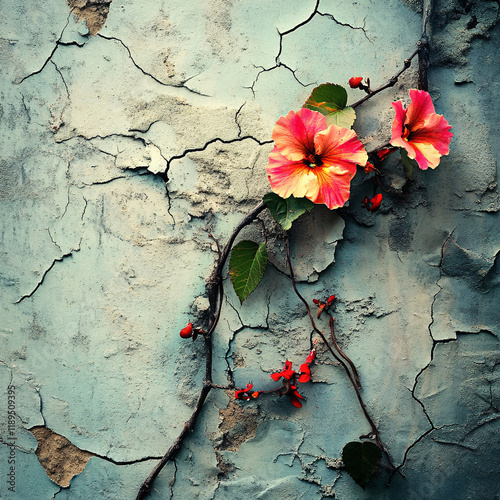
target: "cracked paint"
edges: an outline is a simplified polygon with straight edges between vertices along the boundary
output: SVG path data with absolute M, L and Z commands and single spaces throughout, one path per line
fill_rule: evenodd
M 206 318 L 205 282 L 218 255 L 210 234 L 223 245 L 235 224 L 269 189 L 265 169 L 272 146 L 271 131 L 278 117 L 300 107 L 316 84 L 329 81 L 345 85 L 351 76 L 369 77 L 376 88 L 398 71 L 421 34 L 421 2 L 393 0 L 381 3 L 321 0 L 155 1 L 147 5 L 131 0 L 20 2 L 2 1 L 0 139 L 1 261 L 0 390 L 3 401 L 9 384 L 16 386 L 16 494 L 23 499 L 131 498 L 184 425 L 203 381 L 203 343 L 181 342 L 177 332 L 189 321 Z M 382 471 L 363 492 L 342 469 L 342 445 L 370 431 L 344 373 L 319 344 L 303 408 L 294 409 L 287 398 L 269 397 L 250 402 L 234 401 L 232 391 L 212 391 L 194 432 L 156 480 L 150 498 L 311 498 L 365 499 L 490 498 L 499 478 L 494 466 L 498 452 L 498 288 L 498 159 L 500 154 L 495 55 L 499 49 L 498 2 L 436 1 L 429 81 L 437 112 L 446 115 L 455 133 L 449 153 L 435 171 L 421 172 L 407 182 L 396 159 L 388 165 L 387 193 L 380 211 L 373 215 L 360 207 L 368 186 L 360 172 L 353 180 L 350 205 L 334 213 L 319 207 L 295 224 L 290 236 L 292 258 L 302 294 L 310 301 L 336 294 L 335 325 L 338 342 L 359 369 L 365 402 L 393 459 L 407 479 Z M 289 358 L 297 367 L 316 340 L 302 304 L 293 292 L 284 259 L 283 233 L 264 212 L 271 263 L 261 284 L 241 307 L 227 278 L 224 282 L 224 309 L 214 340 L 214 383 L 273 388 L 271 377 Z M 92 457 L 67 487 L 51 482 L 36 455 L 37 442 L 29 429 L 49 429 Z M 356 130 L 369 149 L 388 140 L 393 113 L 390 100 L 408 99 L 407 89 L 415 86 L 415 69 L 410 69 L 393 88 L 357 108 Z M 3 476 L 8 454 L 6 419 L 0 418 L 0 469 Z M 262 223 L 246 227 L 240 238 L 263 240 Z M 359 92 L 348 88 L 349 103 L 359 98 Z

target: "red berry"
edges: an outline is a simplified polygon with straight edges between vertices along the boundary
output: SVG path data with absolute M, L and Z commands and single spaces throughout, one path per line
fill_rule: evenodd
M 193 332 L 193 328 L 191 323 L 188 323 L 188 325 L 180 331 L 180 336 L 185 339 L 188 338 L 192 337 Z
M 362 77 L 353 77 L 349 79 L 349 84 L 352 89 L 359 88 L 361 83 L 363 79 Z

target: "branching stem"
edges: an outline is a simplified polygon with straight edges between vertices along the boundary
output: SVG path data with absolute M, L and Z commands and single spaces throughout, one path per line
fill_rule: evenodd
M 288 240 L 287 238 L 286 243 L 287 260 L 290 271 L 290 275 L 292 282 L 293 289 L 299 298 L 304 304 L 308 313 L 313 329 L 322 339 L 325 345 L 336 360 L 340 362 L 344 369 L 355 391 L 358 401 L 365 416 L 371 428 L 371 432 L 370 435 L 374 438 L 376 443 L 384 453 L 391 468 L 396 471 L 397 470 L 384 446 L 377 428 L 373 420 L 367 410 L 360 393 L 360 385 L 356 382 L 357 372 L 351 360 L 344 355 L 342 356 L 347 358 L 350 366 L 352 366 L 354 373 L 350 371 L 347 364 L 340 358 L 336 354 L 331 347 L 324 334 L 317 328 L 308 304 L 307 302 L 300 293 L 297 288 L 293 269 L 290 258 Z M 330 321 L 331 335 L 334 340 L 333 318 L 331 318 Z M 404 478 L 402 474 L 398 469 L 398 473 Z M 335 346 L 338 348 L 337 344 L 334 339 Z
M 148 477 L 142 484 L 135 500 L 142 500 L 150 491 L 154 481 L 166 464 L 175 457 L 182 445 L 189 431 L 193 431 L 206 399 L 212 388 L 224 388 L 213 383 L 212 378 L 213 351 L 212 336 L 220 317 L 223 299 L 223 288 L 222 271 L 236 238 L 243 228 L 252 223 L 265 208 L 265 203 L 261 202 L 248 213 L 233 230 L 226 245 L 221 252 L 218 242 L 214 239 L 216 243 L 218 252 L 218 261 L 215 269 L 207 283 L 207 290 L 210 306 L 212 312 L 208 330 L 204 335 L 206 361 L 205 366 L 205 379 L 193 411 L 189 419 L 185 422 L 182 430 L 160 461 L 154 468 Z
M 387 83 L 372 91 L 369 94 L 352 104 L 351 107 L 354 108 L 358 106 L 371 98 L 377 94 L 388 88 L 393 87 L 397 82 L 400 76 L 411 66 L 411 62 L 414 57 L 422 50 L 422 41 L 420 40 L 417 44 L 417 48 L 410 57 L 404 60 L 404 64 L 403 68 L 390 79 Z

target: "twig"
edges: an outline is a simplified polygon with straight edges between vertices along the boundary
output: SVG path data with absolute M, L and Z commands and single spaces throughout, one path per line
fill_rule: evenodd
M 423 5 L 422 27 L 423 33 L 420 42 L 420 49 L 418 59 L 418 89 L 421 90 L 428 91 L 428 77 L 429 57 L 429 53 L 432 34 L 432 28 L 431 23 L 433 7 L 433 0 L 424 0 Z
M 287 259 L 290 270 L 290 276 L 292 280 L 292 284 L 295 292 L 300 299 L 304 304 L 307 310 L 313 329 L 322 339 L 324 343 L 332 354 L 341 364 L 346 372 L 349 379 L 355 391 L 358 401 L 365 416 L 371 428 L 371 434 L 374 438 L 376 443 L 385 455 L 390 466 L 393 470 L 398 472 L 403 478 L 404 476 L 394 465 L 382 441 L 378 430 L 374 422 L 369 414 L 363 401 L 357 384 L 354 377 L 349 370 L 346 364 L 334 353 L 325 336 L 316 326 L 308 304 L 297 289 L 289 252 L 288 238 L 286 244 Z
M 191 417 L 185 423 L 181 432 L 162 458 L 142 484 L 135 500 L 142 500 L 150 491 L 155 479 L 167 463 L 174 458 L 180 449 L 188 432 L 194 429 L 197 419 L 200 414 L 206 399 L 212 388 L 224 388 L 212 382 L 213 347 L 212 342 L 212 335 L 219 321 L 223 299 L 223 289 L 222 270 L 236 238 L 243 228 L 255 220 L 259 213 L 263 211 L 266 206 L 261 201 L 255 208 L 250 211 L 234 229 L 222 252 L 218 243 L 214 238 L 218 252 L 218 259 L 216 267 L 207 283 L 207 292 L 210 304 L 211 316 L 208 331 L 204 335 L 206 355 L 205 376 L 202 388 Z
M 411 65 L 412 60 L 422 49 L 422 40 L 417 43 L 417 48 L 410 57 L 404 60 L 404 65 L 402 69 L 397 73 L 385 84 L 371 92 L 367 95 L 353 104 L 351 106 L 353 109 L 387 88 L 392 87 L 396 84 L 401 74 L 405 72 Z
M 336 341 L 334 330 L 334 319 L 331 315 L 329 321 L 331 332 L 331 337 L 335 347 L 339 353 L 348 363 L 351 368 L 352 372 L 358 388 L 361 389 L 361 383 L 355 366 L 348 356 L 344 354 L 338 345 Z

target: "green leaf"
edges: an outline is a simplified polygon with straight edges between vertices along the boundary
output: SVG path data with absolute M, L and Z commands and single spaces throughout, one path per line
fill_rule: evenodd
M 258 244 L 251 241 L 242 241 L 233 247 L 229 265 L 229 271 L 234 290 L 239 298 L 241 303 L 250 295 L 260 282 L 263 276 L 267 266 L 268 257 L 265 245 L 265 243 Z
M 415 159 L 410 159 L 408 156 L 407 152 L 404 148 L 400 148 L 401 158 L 407 177 L 411 180 L 413 179 L 413 175 L 414 169 L 419 168 L 418 163 Z
M 345 107 L 345 108 L 336 112 L 326 115 L 326 122 L 328 126 L 333 124 L 350 129 L 354 123 L 356 118 L 356 114 L 353 108 L 349 107 Z
M 369 442 L 350 442 L 345 445 L 343 449 L 342 459 L 347 471 L 354 481 L 364 489 L 368 483 L 373 474 L 377 470 L 382 457 L 382 451 L 376 444 Z
M 306 198 L 296 198 L 291 195 L 289 198 L 284 199 L 274 193 L 268 193 L 263 198 L 264 203 L 268 208 L 273 217 L 286 231 L 290 229 L 293 221 L 297 219 L 301 215 L 311 210 L 314 206 L 313 202 Z
M 326 83 L 315 88 L 303 107 L 310 109 L 314 111 L 318 111 L 325 115 L 328 115 L 342 110 L 346 107 L 347 101 L 347 92 L 345 88 L 336 84 Z

